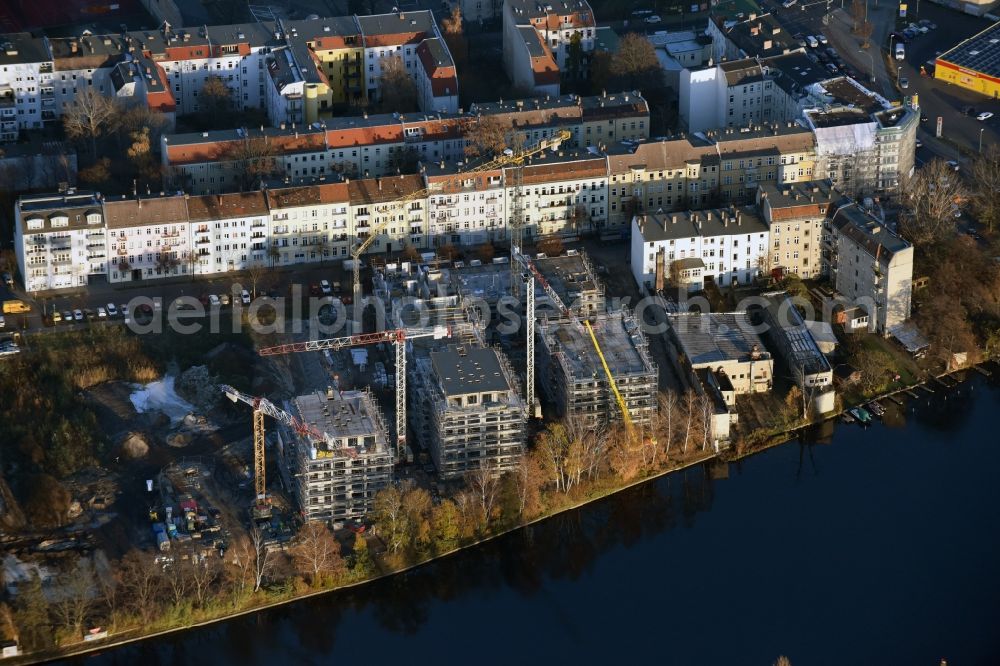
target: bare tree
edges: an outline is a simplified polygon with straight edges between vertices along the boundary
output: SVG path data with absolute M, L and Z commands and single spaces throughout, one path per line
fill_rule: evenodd
M 159 575 L 161 568 L 150 555 L 133 549 L 124 556 L 119 565 L 123 593 L 131 611 L 135 613 L 143 623 L 147 623 L 155 616 L 157 599 L 160 590 L 161 576 Z
M 192 557 L 187 563 L 185 573 L 190 581 L 190 589 L 198 606 L 203 608 L 208 598 L 208 594 L 218 578 L 220 573 L 220 561 L 214 556 L 196 558 Z
M 377 493 L 374 500 L 374 515 L 379 534 L 385 539 L 389 550 L 394 553 L 398 552 L 406 546 L 405 540 L 407 535 L 406 516 L 403 504 L 403 490 L 399 484 L 391 484 Z
M 966 197 L 966 191 L 954 170 L 941 160 L 935 159 L 918 170 L 915 176 L 910 179 L 903 194 L 904 208 L 900 216 L 901 230 L 904 236 L 916 246 L 925 247 L 939 242 L 953 235 L 955 231 L 955 214 Z
M 523 517 L 527 517 L 536 513 L 540 505 L 540 493 L 541 471 L 534 456 L 527 452 L 522 457 L 517 468 L 513 472 L 519 507 L 519 514 Z
M 490 157 L 501 153 L 508 145 L 508 133 L 510 126 L 494 115 L 480 116 L 466 121 L 463 130 L 463 137 L 466 142 L 465 154 L 471 157 L 480 156 Z
M 253 261 L 246 269 L 247 278 L 250 282 L 252 296 L 256 299 L 257 293 L 257 288 L 270 269 L 267 265 L 259 261 Z
M 493 518 L 500 489 L 500 476 L 495 465 L 488 461 L 484 461 L 478 469 L 470 472 L 466 476 L 466 480 L 476 502 L 480 516 L 480 525 L 484 528 L 488 527 Z
M 90 560 L 85 558 L 79 560 L 74 567 L 60 577 L 60 594 L 52 605 L 54 613 L 63 627 L 68 630 L 76 637 L 80 637 L 85 623 L 94 605 L 97 596 L 94 584 L 94 572 Z
M 657 426 L 657 437 L 663 447 L 666 454 L 669 454 L 671 444 L 676 433 L 675 431 L 676 425 L 675 421 L 678 410 L 679 403 L 677 393 L 671 390 L 660 393 L 658 397 Z
M 163 586 L 169 593 L 171 601 L 175 607 L 182 605 L 187 598 L 190 591 L 191 580 L 187 570 L 187 566 L 185 562 L 181 561 L 172 564 L 162 570 L 163 578 Z
M 453 7 L 450 15 L 442 19 L 441 23 L 442 35 L 456 65 L 456 68 L 460 73 L 468 58 L 468 43 L 464 33 L 461 7 L 457 4 Z
M 663 80 L 663 71 L 653 46 L 646 37 L 637 33 L 628 33 L 621 38 L 618 48 L 611 57 L 609 69 L 610 79 L 609 84 L 617 88 L 628 90 L 637 89 L 641 87 L 661 87 Z
M 978 220 L 985 225 L 992 232 L 995 226 L 1000 220 L 1000 146 L 991 143 L 972 163 L 970 173 L 972 184 L 970 191 L 970 202 Z
M 205 128 L 209 129 L 227 127 L 231 120 L 230 115 L 234 106 L 233 93 L 222 78 L 213 75 L 206 78 L 198 94 L 198 113 Z
M 90 140 L 92 158 L 96 158 L 96 141 L 109 127 L 113 118 L 118 111 L 118 107 L 112 98 L 108 98 L 94 90 L 87 90 L 75 96 L 74 101 L 63 113 L 63 123 L 67 136 L 74 140 Z
M 245 136 L 241 140 L 230 143 L 225 152 L 225 158 L 231 162 L 238 178 L 241 190 L 249 190 L 258 186 L 261 180 L 277 175 L 278 168 L 270 146 L 265 137 L 253 137 Z
M 379 77 L 380 101 L 379 108 L 385 112 L 406 112 L 416 108 L 417 91 L 415 83 L 406 71 L 402 58 L 398 56 L 387 56 L 380 60 L 381 73 Z
M 319 585 L 323 577 L 339 573 L 343 568 L 343 561 L 340 554 L 340 546 L 326 525 L 320 522 L 314 521 L 305 524 L 296 536 L 293 543 L 291 551 L 293 561 L 297 570 L 308 575 L 313 586 Z
M 685 395 L 683 401 L 683 409 L 685 417 L 684 436 L 682 451 L 686 454 L 696 423 L 696 419 L 699 412 L 699 399 L 697 395 L 693 390 L 689 390 Z

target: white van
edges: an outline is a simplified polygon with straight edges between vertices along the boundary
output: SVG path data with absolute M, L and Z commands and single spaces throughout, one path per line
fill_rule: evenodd
M 810 48 L 818 48 L 819 44 L 818 40 L 814 36 L 810 35 L 805 38 Z
M 905 51 L 904 44 L 897 42 L 895 45 L 895 58 L 900 61 L 905 60 Z

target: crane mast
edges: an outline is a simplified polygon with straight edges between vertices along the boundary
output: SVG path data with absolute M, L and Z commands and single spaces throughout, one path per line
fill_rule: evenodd
M 437 326 L 432 328 L 392 329 L 381 332 L 274 346 L 260 349 L 258 353 L 262 356 L 267 356 L 325 350 L 338 350 L 350 347 L 370 345 L 384 342 L 393 344 L 395 348 L 396 375 L 395 384 L 397 460 L 405 454 L 407 422 L 406 399 L 407 382 L 406 371 L 406 340 L 432 337 L 436 340 L 452 336 L 449 327 Z

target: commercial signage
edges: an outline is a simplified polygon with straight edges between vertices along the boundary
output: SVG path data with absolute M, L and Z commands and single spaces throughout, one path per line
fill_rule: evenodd
M 905 18 L 907 14 L 907 4 L 901 3 L 899 6 L 899 17 L 901 18 Z

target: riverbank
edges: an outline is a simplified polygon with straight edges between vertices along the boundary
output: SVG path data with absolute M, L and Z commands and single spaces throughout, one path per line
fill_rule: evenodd
M 83 641 L 51 650 L 33 653 L 14 659 L 10 663 L 23 663 L 79 656 L 121 647 L 138 642 L 207 626 L 336 592 L 343 592 L 413 571 L 498 539 L 527 527 L 542 523 L 562 514 L 578 510 L 589 504 L 680 471 L 703 464 L 717 458 L 729 462 L 738 461 L 788 442 L 800 434 L 803 429 L 816 426 L 822 421 L 797 427 L 763 440 L 760 444 L 742 451 L 726 450 L 719 454 L 714 451 L 700 451 L 689 459 L 634 479 L 627 483 L 596 488 L 582 497 L 575 499 L 531 520 L 518 524 L 402 567 L 384 570 L 377 575 L 328 588 L 295 592 L 290 589 L 280 592 L 269 592 L 269 596 L 261 596 L 261 603 L 251 603 L 240 610 L 221 612 L 211 617 L 150 632 L 143 632 L 136 628 L 121 630 L 101 641 Z M 922 382 L 884 394 L 875 399 L 910 391 L 927 382 Z M 946 373 L 928 380 L 936 380 L 956 373 Z M 990 371 L 979 369 L 983 374 Z
M 23 654 L 3 662 L 13 664 L 27 664 L 79 657 L 122 647 L 135 643 L 221 623 L 260 612 L 335 593 L 348 591 L 414 571 L 443 560 L 467 550 L 473 549 L 529 527 L 540 524 L 566 513 L 578 510 L 592 503 L 681 471 L 703 464 L 719 457 L 717 452 L 712 450 L 702 452 L 687 460 L 616 486 L 596 489 L 585 496 L 525 522 L 510 527 L 405 566 L 381 572 L 377 575 L 337 586 L 295 593 L 194 622 L 145 633 L 135 628 L 117 631 L 106 639 L 79 642 L 44 651 Z

